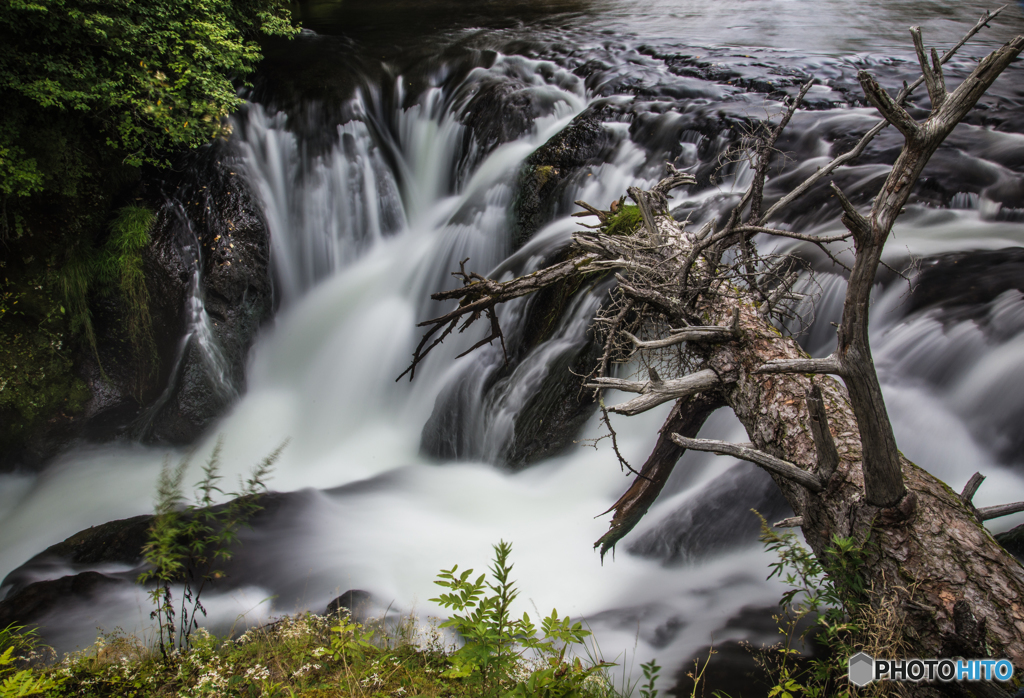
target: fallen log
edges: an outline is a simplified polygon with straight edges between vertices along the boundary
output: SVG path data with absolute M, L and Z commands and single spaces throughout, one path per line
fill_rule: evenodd
M 1024 568 L 984 529 L 983 520 L 1023 510 L 1024 503 L 977 509 L 970 502 L 981 480 L 974 477 L 961 495 L 898 452 L 873 364 L 867 330 L 870 294 L 883 247 L 918 175 L 936 148 L 1024 47 L 1023 35 L 989 54 L 956 90 L 947 93 L 941 66 L 953 53 L 927 55 L 918 29 L 912 32 L 924 76 L 892 97 L 864 70 L 858 76 L 869 101 L 905 136 L 905 144 L 869 213 L 860 213 L 834 185 L 849 234 L 815 242 L 823 244 L 852 236 L 856 249 L 835 352 L 827 358 L 812 358 L 773 324 L 791 301 L 794 275 L 786 260 L 760 258 L 750 241 L 753 235 L 774 232 L 770 218 L 831 172 L 854 160 L 881 128 L 871 129 L 857 144 L 761 214 L 767 152 L 800 103 L 795 99 L 763 142 L 752 151 L 755 181 L 721 226 L 712 220 L 695 234 L 669 215 L 665 198 L 673 188 L 691 183 L 673 168 L 652 191 L 628 190 L 643 215 L 633 234 L 609 236 L 601 232 L 611 213 L 586 205 L 603 225 L 577 233 L 567 261 L 502 284 L 460 271 L 466 286 L 433 297 L 459 300 L 461 306 L 423 324 L 429 328 L 413 358 L 409 371 L 461 321 L 463 330 L 486 312 L 495 324 L 494 305 L 572 276 L 614 269 L 618 285 L 594 324 L 605 346 L 604 359 L 587 383 L 594 390 L 618 389 L 639 395 L 606 411 L 632 416 L 674 399 L 677 403 L 661 430 L 655 448 L 628 491 L 615 503 L 610 531 L 595 544 L 604 554 L 636 524 L 654 501 L 679 457 L 689 447 L 751 460 L 772 476 L 796 514 L 778 525 L 799 526 L 812 549 L 822 559 L 836 536 L 852 538 L 865 547 L 868 563 L 862 571 L 875 601 L 893 609 L 907 657 L 1005 657 L 1024 667 Z M 706 418 L 719 404 L 731 408 L 747 432 L 751 444 L 728 444 L 694 438 Z M 918 84 L 926 84 L 933 105 L 929 118 L 919 123 L 904 109 L 903 101 Z M 646 382 L 607 375 L 613 362 L 634 361 L 648 368 Z M 968 34 L 968 38 L 995 15 L 987 15 Z M 427 347 L 427 340 L 443 329 L 443 335 Z

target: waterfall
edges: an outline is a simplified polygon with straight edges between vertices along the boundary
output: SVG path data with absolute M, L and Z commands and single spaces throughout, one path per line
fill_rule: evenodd
M 771 559 L 751 535 L 750 500 L 773 512 L 781 505 L 766 474 L 732 459 L 688 452 L 646 519 L 604 565 L 590 547 L 606 530 L 604 512 L 630 484 L 608 447 L 586 445 L 603 433 L 593 418 L 574 437 L 578 444 L 514 474 L 503 463 L 525 405 L 565 357 L 585 346 L 587 327 L 609 288 L 600 285 L 573 299 L 556 330 L 507 369 L 499 342 L 455 358 L 485 336 L 481 327 L 450 336 L 417 370 L 416 380 L 397 382 L 421 336 L 417 323 L 446 312 L 429 294 L 458 284 L 450 275 L 468 257 L 467 269 L 500 279 L 539 268 L 568 243 L 577 222 L 569 217 L 575 198 L 605 206 L 629 187 L 653 184 L 668 158 L 715 182 L 676 197 L 677 215 L 698 224 L 728 209 L 753 174 L 725 160 L 744 116 L 767 107 L 729 82 L 695 77 L 643 44 L 624 51 L 596 36 L 568 48 L 554 42 L 520 52 L 470 51 L 458 58 L 434 55 L 415 93 L 400 73 L 377 83 L 363 77 L 343 105 L 311 126 L 269 103 L 250 102 L 236 124 L 233 143 L 271 230 L 273 268 L 283 307 L 250 354 L 246 392 L 194 450 L 188 483 L 221 436 L 226 476 L 241 474 L 288 438 L 270 487 L 300 494 L 303 504 L 281 527 L 245 533 L 236 564 L 247 580 L 236 595 L 210 597 L 216 621 L 248 613 L 246 622 L 307 608 L 317 611 L 347 589 L 366 589 L 395 609 L 437 615 L 431 581 L 442 566 L 486 567 L 491 543 L 510 539 L 524 610 L 557 610 L 587 619 L 609 657 L 635 647 L 638 663 L 654 656 L 678 666 L 711 640 L 771 640 L 759 629 L 729 620 L 778 602 L 782 585 L 765 579 Z M 976 503 L 991 504 L 1024 487 L 1010 421 L 992 416 L 1024 414 L 1023 392 L 1005 389 L 1024 380 L 1020 344 L 1024 322 L 1022 294 L 1008 291 L 957 318 L 937 307 L 908 312 L 900 281 L 877 288 L 872 329 L 877 361 L 901 449 L 958 489 L 976 469 L 990 476 Z M 49 545 L 89 525 L 147 512 L 166 449 L 114 444 L 74 448 L 38 476 L 0 475 L 0 575 Z M 510 237 L 519 168 L 530 154 L 587 109 L 601 121 L 609 139 L 600 162 L 581 168 L 567 181 L 554 217 L 517 250 Z M 964 249 L 995 249 L 1024 241 L 1024 224 L 982 210 L 975 192 L 958 192 L 952 208 L 909 206 L 886 261 Z M 828 153 L 836 133 L 874 122 L 867 110 L 845 107 L 836 91 L 830 111 L 799 114 L 794 171 L 813 169 Z M 138 629 L 147 625 L 145 602 L 121 593 L 53 630 L 62 648 L 92 641 L 96 622 Z M 818 356 L 830 351 L 846 282 L 818 259 L 812 323 L 801 341 Z M 644 462 L 670 406 L 616 422 L 620 448 L 630 462 Z M 531 301 L 523 298 L 498 312 L 510 345 L 522 338 Z M 502 114 L 491 132 L 479 125 L 480 96 L 491 90 L 521 111 Z M 794 215 L 788 224 L 827 234 L 840 229 L 834 215 L 813 206 Z M 736 419 L 721 413 L 709 420 L 702 437 L 747 441 Z M 885 168 L 876 164 L 852 169 L 850 176 L 865 191 Z M 189 331 L 202 343 L 205 315 L 197 292 Z M 454 455 L 438 459 L 422 449 L 428 423 L 443 451 Z M 817 67 L 845 76 L 853 68 L 841 61 L 819 61 Z M 311 127 L 330 145 L 314 147 L 304 134 Z M 803 250 L 799 244 L 764 241 L 780 250 Z M 1001 143 L 1014 134 L 978 136 Z

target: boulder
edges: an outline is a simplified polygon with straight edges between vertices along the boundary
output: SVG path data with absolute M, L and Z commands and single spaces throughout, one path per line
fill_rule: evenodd
M 192 239 L 183 248 L 193 255 L 192 264 L 198 264 L 200 273 L 199 298 L 185 298 L 181 310 L 192 315 L 186 338 L 168 380 L 164 393 L 152 406 L 142 430 L 146 440 L 176 444 L 192 443 L 244 391 L 246 358 L 261 325 L 273 313 L 274 301 L 270 265 L 269 231 L 258 206 L 243 179 L 235 172 L 229 159 L 212 150 L 191 183 L 180 190 L 176 197 L 184 202 Z
M 368 618 L 373 606 L 373 597 L 371 593 L 363 590 L 348 590 L 327 604 L 325 615 L 329 617 L 340 615 L 347 612 L 355 622 L 363 622 Z
M 586 165 L 599 163 L 609 141 L 609 136 L 598 119 L 586 111 L 576 117 L 561 131 L 550 139 L 527 158 L 519 173 L 513 205 L 513 248 L 518 249 L 543 225 L 554 218 L 560 211 L 559 207 L 561 195 L 571 177 Z

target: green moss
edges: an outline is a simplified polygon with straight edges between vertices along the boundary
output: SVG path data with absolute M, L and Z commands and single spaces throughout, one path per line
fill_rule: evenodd
M 139 356 L 155 357 L 156 352 L 149 306 L 149 295 L 145 282 L 142 255 L 150 240 L 149 232 L 155 219 L 154 214 L 146 208 L 132 205 L 121 208 L 111 226 L 111 235 L 101 253 L 99 264 L 99 278 L 101 282 L 117 288 L 126 309 L 127 321 L 127 333 Z
M 609 218 L 605 227 L 604 232 L 610 235 L 627 235 L 635 233 L 640 227 L 643 221 L 642 215 L 638 206 L 630 205 L 623 205 L 619 211 Z
M 156 349 L 153 333 L 148 291 L 145 282 L 142 253 L 150 241 L 149 232 L 155 219 L 154 214 L 145 207 L 131 205 L 118 209 L 110 226 L 110 233 L 105 243 L 97 250 L 79 246 L 59 272 L 60 284 L 66 305 L 70 311 L 73 331 L 82 333 L 99 361 L 99 357 L 89 304 L 90 293 L 96 292 L 102 295 L 118 294 L 124 308 L 126 334 L 140 360 L 150 368 L 155 366 Z
M 548 165 L 535 167 L 535 176 L 537 183 L 538 189 L 543 188 L 553 177 L 557 175 L 557 171 L 555 167 Z

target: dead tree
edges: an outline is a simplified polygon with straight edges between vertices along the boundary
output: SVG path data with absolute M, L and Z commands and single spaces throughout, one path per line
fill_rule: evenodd
M 668 214 L 669 191 L 694 180 L 669 166 L 669 175 L 650 191 L 629 190 L 643 221 L 632 235 L 608 234 L 606 225 L 575 234 L 568 260 L 503 284 L 461 271 L 464 287 L 432 296 L 439 300 L 459 299 L 459 307 L 422 325 L 429 328 L 413 358 L 411 369 L 461 322 L 462 330 L 484 314 L 492 321 L 489 341 L 502 338 L 493 307 L 554 283 L 582 275 L 614 273 L 618 284 L 594 324 L 604 343 L 603 357 L 587 385 L 596 390 L 617 389 L 637 396 L 606 411 L 631 416 L 668 402 L 675 402 L 654 449 L 627 492 L 615 503 L 609 532 L 596 543 L 604 553 L 637 523 L 658 495 L 685 448 L 724 454 L 753 462 L 771 474 L 796 514 L 787 524 L 801 527 L 810 546 L 821 557 L 835 535 L 870 541 L 871 566 L 864 572 L 876 598 L 898 608 L 906 652 L 919 657 L 968 656 L 1009 658 L 1024 667 L 1024 568 L 985 531 L 982 521 L 1024 509 L 1024 503 L 976 510 L 970 502 L 981 480 L 973 477 L 961 496 L 900 454 L 885 408 L 868 341 L 869 296 L 884 245 L 925 164 L 941 142 L 1024 47 L 1022 35 L 987 56 L 951 94 L 945 87 L 942 64 L 994 16 L 987 13 L 958 45 L 943 55 L 926 51 L 918 28 L 910 29 L 924 76 L 892 97 L 864 70 L 858 75 L 866 96 L 885 119 L 853 147 L 764 211 L 762 194 L 773 145 L 809 88 L 809 82 L 753 151 L 754 182 L 722 224 L 712 221 L 693 233 Z M 793 307 L 796 273 L 791 259 L 759 256 L 751 240 L 759 233 L 795 238 L 821 245 L 851 238 L 856 249 L 835 351 L 826 358 L 810 358 L 772 323 Z M 902 132 L 906 142 L 870 211 L 861 213 L 833 183 L 848 233 L 826 239 L 773 227 L 772 217 L 840 167 L 854 160 L 888 123 Z M 723 405 L 733 410 L 745 428 L 751 443 L 733 444 L 695 438 L 707 416 Z M 904 101 L 923 81 L 933 106 L 929 118 L 919 123 L 906 112 Z M 647 368 L 647 378 L 633 380 L 610 376 L 612 364 L 632 360 Z M 580 203 L 604 224 L 617 214 Z

